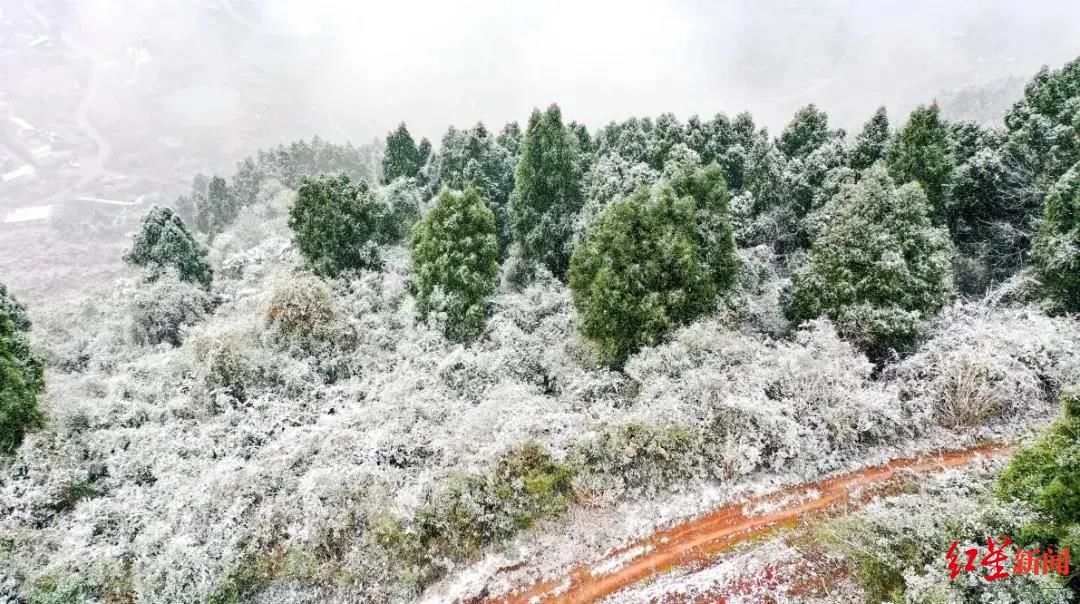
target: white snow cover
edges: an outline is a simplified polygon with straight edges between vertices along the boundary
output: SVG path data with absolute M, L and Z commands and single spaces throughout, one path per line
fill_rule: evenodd
M 182 347 L 138 345 L 132 340 L 128 305 L 138 281 L 120 281 L 111 296 L 90 299 L 75 307 L 32 308 L 35 345 L 48 357 L 47 428 L 33 435 L 0 470 L 0 595 L 49 580 L 69 587 L 125 579 L 142 602 L 200 601 L 221 587 L 225 579 L 257 559 L 287 569 L 260 597 L 268 602 L 412 600 L 419 590 L 390 571 L 400 566 L 373 546 L 367 519 L 383 515 L 409 518 L 430 493 L 462 473 L 487 471 L 500 454 L 531 440 L 561 459 L 609 428 L 635 421 L 717 431 L 714 467 L 699 449 L 674 460 L 689 478 L 673 484 L 663 470 L 640 467 L 630 451 L 618 466 L 634 468 L 636 484 L 603 467 L 582 477 L 581 491 L 601 493 L 598 511 L 573 504 L 564 518 L 546 522 L 490 555 L 523 560 L 542 548 L 555 568 L 587 550 L 598 554 L 666 519 L 708 508 L 701 492 L 712 492 L 717 503 L 742 490 L 821 476 L 928 443 L 958 443 L 985 434 L 1009 434 L 1055 413 L 1054 390 L 1080 372 L 1080 331 L 1070 319 L 1049 319 L 1033 308 L 961 303 L 936 322 L 922 350 L 882 377 L 824 321 L 812 323 L 792 340 L 777 339 L 720 314 L 686 327 L 665 344 L 632 357 L 624 374 L 594 366 L 575 330 L 568 291 L 553 279 L 495 296 L 486 334 L 469 348 L 452 344 L 417 319 L 407 287 L 409 261 L 404 248 L 387 250 L 385 270 L 334 283 L 332 337 L 316 345 L 290 341 L 263 319 L 271 288 L 301 265 L 285 234 L 283 214 L 255 215 L 249 211 L 212 244 L 220 305 L 204 323 L 187 329 Z M 947 431 L 935 422 L 951 366 L 973 357 L 1009 399 L 973 427 Z M 597 522 L 573 540 L 547 536 L 629 505 L 651 510 L 634 521 L 623 513 L 614 531 Z M 694 497 L 647 496 L 681 489 Z

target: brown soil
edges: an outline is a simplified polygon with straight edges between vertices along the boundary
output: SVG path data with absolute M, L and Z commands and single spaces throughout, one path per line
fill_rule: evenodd
M 517 591 L 486 600 L 493 603 L 532 604 L 542 602 L 577 603 L 594 602 L 630 585 L 643 581 L 676 567 L 705 564 L 713 555 L 751 539 L 760 538 L 782 527 L 862 501 L 888 487 L 901 471 L 925 473 L 966 465 L 978 457 L 993 457 L 1010 451 L 1010 445 L 993 443 L 965 449 L 894 460 L 884 465 L 867 468 L 825 480 L 786 488 L 778 492 L 727 505 L 705 515 L 656 532 L 649 536 L 616 549 L 600 560 L 573 568 L 565 575 L 541 582 Z M 642 553 L 608 573 L 597 571 L 634 548 L 642 548 Z M 769 513 L 758 515 L 748 512 L 764 504 L 773 504 Z

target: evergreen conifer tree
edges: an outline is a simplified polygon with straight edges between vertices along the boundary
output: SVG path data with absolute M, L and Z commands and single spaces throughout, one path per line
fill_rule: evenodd
M 612 366 L 621 367 L 631 354 L 643 347 L 657 344 L 674 329 L 702 315 L 714 307 L 717 291 L 713 269 L 704 261 L 699 242 L 699 225 L 694 199 L 690 194 L 680 198 L 671 186 L 662 184 L 653 188 L 641 187 L 633 194 L 610 205 L 573 253 L 570 271 L 570 286 L 582 333 L 596 344 L 603 360 Z M 721 197 L 709 186 L 711 175 L 702 174 L 684 187 L 709 191 L 708 195 L 717 199 Z
M 910 183 L 897 189 L 883 167 L 877 165 L 862 174 L 859 183 L 845 185 L 827 206 L 824 232 L 811 246 L 809 265 L 794 276 L 791 315 L 794 320 L 806 320 L 825 315 L 834 321 L 840 331 L 876 355 L 888 349 L 904 349 L 916 342 L 921 322 L 937 313 L 949 300 L 952 294 L 951 266 L 952 246 L 946 231 L 931 224 L 927 198 L 918 183 Z
M 1034 246 L 1036 264 L 1039 276 L 1053 309 L 1068 312 L 1080 312 L 1080 163 L 1077 163 L 1059 179 L 1046 197 L 1043 217 Z
M 436 199 L 433 207 L 415 227 L 411 250 L 414 269 L 413 289 L 421 316 L 428 317 L 437 314 L 441 316 L 445 334 L 450 340 L 467 342 L 473 340 L 483 331 L 486 320 L 485 304 L 497 284 L 499 254 L 495 218 L 475 188 L 469 187 L 463 192 L 455 192 L 444 188 Z
M 813 103 L 798 110 L 792 120 L 785 128 L 777 142 L 777 146 L 788 159 L 806 156 L 829 140 L 833 135 L 828 128 L 828 119 L 825 112 L 817 108 Z
M 884 159 L 890 136 L 889 123 L 885 107 L 879 107 L 872 118 L 866 123 L 861 131 L 856 137 L 851 151 L 849 155 L 849 166 L 856 171 L 866 170 L 878 161 Z
M 0 306 L 0 454 L 10 453 L 20 445 L 26 431 L 40 425 L 43 418 L 38 408 L 37 396 L 44 390 L 43 364 L 33 355 L 23 332 L 16 326 L 6 308 Z
M 302 177 L 296 201 L 290 210 L 289 225 L 293 231 L 295 244 L 317 273 L 324 276 L 334 277 L 347 270 L 379 268 L 381 264 L 379 245 L 389 242 L 393 234 L 387 231 L 387 206 L 376 199 L 366 180 L 361 179 L 355 183 L 345 174 L 333 176 L 324 175 L 317 178 Z
M 169 208 L 155 206 L 144 216 L 139 230 L 135 235 L 132 248 L 123 258 L 130 264 L 144 268 L 148 279 L 154 281 L 167 269 L 174 268 L 181 280 L 199 284 L 206 289 L 210 288 L 213 272 L 205 258 L 207 253 L 195 240 L 181 219 Z
M 581 174 L 576 139 L 563 124 L 560 109 L 553 104 L 542 114 L 535 110 L 530 118 L 515 176 L 514 191 L 510 199 L 509 212 L 511 239 L 519 245 L 526 260 L 544 265 L 556 276 L 563 277 L 568 267 L 570 254 L 569 244 L 573 231 L 574 220 L 582 205 Z
M 928 106 L 919 106 L 914 110 L 905 126 L 892 138 L 886 152 L 886 160 L 890 174 L 894 181 L 901 184 L 914 181 L 921 185 L 930 203 L 935 222 L 946 223 L 945 209 L 955 166 L 949 126 L 941 117 L 938 106 L 935 102 Z
M 382 183 L 386 184 L 400 177 L 411 178 L 417 176 L 426 158 L 416 144 L 403 121 L 396 130 L 387 136 L 385 153 L 382 163 Z M 430 153 L 430 142 L 427 147 Z

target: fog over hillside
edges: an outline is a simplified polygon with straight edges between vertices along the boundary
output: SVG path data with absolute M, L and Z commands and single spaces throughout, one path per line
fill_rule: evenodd
M 168 0 L 0 0 L 0 604 L 591 603 L 717 601 L 814 603 L 913 602 L 1066 604 L 1080 599 L 1080 579 L 1063 552 L 1080 546 L 1080 8 L 1076 0 L 548 1 Z M 979 576 L 971 553 L 995 549 L 990 535 L 1017 558 L 1008 581 Z
M 88 56 L 102 61 L 102 89 L 87 109 L 104 134 L 146 151 L 168 136 L 213 152 L 252 147 L 317 133 L 331 139 L 372 140 L 405 119 L 415 133 L 437 140 L 448 124 L 498 123 L 524 119 L 532 107 L 558 101 L 568 116 L 595 128 L 613 119 L 671 111 L 681 117 L 751 110 L 757 120 L 776 132 L 799 106 L 812 102 L 827 109 L 837 124 L 853 128 L 883 103 L 900 115 L 932 93 L 1018 75 L 1069 59 L 1080 31 L 1080 5 L 1061 1 L 913 2 L 893 3 L 840 0 L 817 2 L 550 2 L 513 6 L 492 0 L 457 3 L 252 0 L 167 0 L 145 4 L 116 0 L 68 2 L 9 3 L 4 16 L 5 90 L 18 113 L 38 112 L 60 119 L 74 111 L 86 82 Z M 25 45 L 39 35 L 66 35 L 78 46 L 63 48 L 63 57 L 43 58 L 44 49 Z M 38 106 L 43 80 L 68 87 L 71 93 Z

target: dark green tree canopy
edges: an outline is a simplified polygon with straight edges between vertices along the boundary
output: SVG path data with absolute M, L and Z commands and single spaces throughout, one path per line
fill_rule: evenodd
M 542 114 L 535 110 L 531 117 L 515 174 L 515 184 L 509 207 L 510 230 L 513 241 L 519 245 L 526 260 L 544 265 L 555 275 L 561 277 L 565 275 L 569 262 L 573 222 L 582 205 L 581 172 L 576 139 L 563 124 L 560 109 L 553 104 Z
M 707 166 L 685 170 L 672 176 L 671 184 L 678 197 L 689 196 L 694 202 L 698 226 L 695 241 L 701 260 L 710 272 L 713 283 L 719 292 L 725 292 L 733 285 L 739 266 L 737 257 L 729 207 L 730 197 L 721 167 L 714 162 Z
M 500 252 L 504 252 L 509 242 L 508 205 L 513 186 L 515 157 L 480 123 L 465 132 L 451 127 L 443 137 L 440 149 L 433 162 L 430 186 L 432 191 L 439 191 L 443 188 L 460 191 L 473 186 L 494 214 L 498 228 Z
M 380 245 L 388 242 L 393 237 L 387 231 L 387 207 L 376 198 L 365 179 L 354 182 L 346 175 L 324 176 L 316 178 L 302 177 L 296 200 L 290 211 L 289 224 L 294 233 L 294 242 L 316 272 L 324 276 L 335 277 L 344 271 L 377 268 L 381 266 Z
M 945 208 L 955 166 L 955 161 L 949 126 L 941 117 L 936 101 L 929 106 L 919 106 L 912 112 L 908 121 L 891 141 L 886 153 L 886 159 L 890 175 L 897 183 L 918 182 L 922 187 L 931 205 L 934 218 L 940 223 L 946 221 Z
M 1020 173 L 1039 202 L 1053 184 L 1080 159 L 1080 121 L 1077 117 L 1080 106 L 1080 56 L 1056 71 L 1043 67 L 1026 86 L 1023 98 L 1014 105 L 1005 118 L 1007 137 L 1006 151 L 1012 167 Z
M 845 185 L 825 208 L 824 233 L 811 246 L 809 266 L 795 275 L 791 317 L 796 320 L 808 320 L 824 315 L 832 319 L 843 334 L 872 351 L 906 348 L 915 342 L 921 322 L 937 313 L 952 296 L 951 262 L 952 246 L 944 229 L 931 226 L 927 199 L 920 186 L 912 182 L 897 189 L 882 166 L 877 165 L 862 174 L 858 183 Z
M 209 181 L 207 190 L 206 205 L 199 211 L 204 211 L 208 214 L 207 218 L 200 221 L 210 225 L 210 233 L 219 233 L 235 219 L 239 212 L 240 206 L 236 198 L 224 178 L 214 175 Z
M 603 360 L 616 368 L 622 366 L 631 354 L 643 347 L 658 344 L 670 331 L 714 309 L 718 290 L 717 273 L 721 283 L 730 283 L 734 273 L 733 244 L 723 234 L 731 229 L 721 224 L 726 191 L 716 165 L 680 179 L 679 187 L 688 193 L 681 197 L 670 185 L 663 183 L 653 188 L 641 187 L 633 194 L 610 205 L 574 251 L 570 271 L 570 286 L 582 333 L 596 344 Z M 712 203 L 712 210 L 703 211 L 706 220 L 700 221 L 694 195 Z
M 1006 499 L 1023 501 L 1041 513 L 1042 519 L 1024 527 L 1017 537 L 1018 543 L 1025 546 L 1035 544 L 1074 551 L 1080 548 L 1080 391 L 1075 387 L 1064 388 L 1061 394 L 1063 412 L 1060 418 L 1044 432 L 1037 441 L 1021 449 L 999 477 L 998 493 Z
M 889 123 L 885 107 L 880 107 L 856 137 L 849 158 L 849 166 L 856 171 L 866 170 L 878 161 L 884 159 L 890 136 Z
M 124 256 L 124 260 L 130 264 L 144 268 L 147 278 L 152 281 L 157 279 L 166 269 L 173 268 L 182 280 L 199 284 L 208 290 L 211 285 L 213 273 L 205 258 L 207 252 L 197 243 L 180 218 L 169 208 L 154 206 L 143 218 L 139 230 L 135 235 L 131 250 Z
M 2 283 L 0 283 L 0 312 L 4 312 L 12 322 L 15 328 L 19 331 L 26 332 L 32 327 L 32 323 L 27 314 L 25 307 L 9 293 L 7 287 Z
M 27 430 L 38 427 L 43 419 L 38 407 L 37 397 L 44 389 L 43 364 L 32 352 L 23 330 L 16 326 L 8 309 L 0 306 L 0 454 L 10 453 L 20 445 Z
M 1053 309 L 1080 313 L 1080 163 L 1077 163 L 1059 179 L 1046 198 L 1043 218 L 1034 245 L 1035 258 L 1039 276 Z
M 486 322 L 486 300 L 494 291 L 498 277 L 498 250 L 495 219 L 475 188 L 470 187 L 463 193 L 443 189 L 436 199 L 433 207 L 415 227 L 411 249 L 414 271 L 412 286 L 421 316 L 428 318 L 435 314 L 442 315 L 445 336 L 454 341 L 471 341 L 482 333 Z
M 777 146 L 786 157 L 793 158 L 806 156 L 825 143 L 836 134 L 828 129 L 828 118 L 825 112 L 817 108 L 813 103 L 798 110 L 792 120 L 785 128 L 777 142 Z
M 395 131 L 388 134 L 386 141 L 386 147 L 381 166 L 382 170 L 382 183 L 386 184 L 398 178 L 412 178 L 417 176 L 426 160 L 426 154 L 417 146 L 403 121 Z M 430 143 L 428 143 L 426 151 L 430 152 Z

